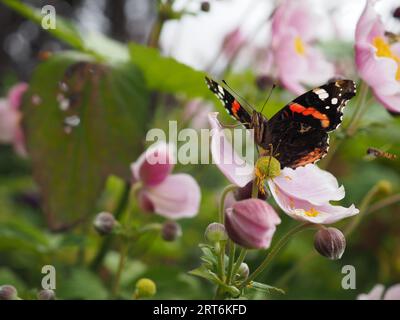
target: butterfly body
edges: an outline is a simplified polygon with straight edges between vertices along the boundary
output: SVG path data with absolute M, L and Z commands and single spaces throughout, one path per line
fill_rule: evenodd
M 243 123 L 246 128 L 254 130 L 255 143 L 267 152 L 271 152 L 273 156 L 279 160 L 282 168 L 287 167 L 294 168 L 318 161 L 327 153 L 329 145 L 329 137 L 328 133 L 336 129 L 341 124 L 343 113 L 343 108 L 351 98 L 355 96 L 356 90 L 355 83 L 351 80 L 337 80 L 316 88 L 305 93 L 286 105 L 269 120 L 261 113 L 255 110 L 250 113 L 225 89 L 213 80 L 206 78 L 207 85 L 221 101 L 228 112 L 233 118 Z

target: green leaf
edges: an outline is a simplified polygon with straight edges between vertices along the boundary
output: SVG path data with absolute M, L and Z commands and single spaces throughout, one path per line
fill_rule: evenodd
M 56 37 L 69 44 L 73 47 L 82 50 L 85 48 L 84 43 L 81 37 L 79 32 L 72 23 L 65 19 L 57 15 L 56 20 L 56 29 L 45 29 Z M 42 24 L 42 20 L 44 16 L 41 11 L 19 1 L 13 0 L 1 0 L 2 3 L 28 19 L 40 25 Z
M 281 294 L 285 294 L 285 291 L 282 289 L 265 284 L 258 282 L 253 281 L 248 287 L 248 288 L 263 292 L 267 294 L 272 294 L 276 293 Z
M 107 177 L 112 174 L 130 180 L 129 164 L 134 161 L 142 150 L 142 142 L 148 120 L 148 94 L 140 71 L 133 64 L 117 64 L 111 67 L 86 61 L 76 62 L 83 57 L 68 54 L 55 56 L 38 67 L 32 78 L 29 90 L 24 100 L 23 110 L 24 116 L 23 122 L 29 151 L 32 160 L 34 176 L 41 189 L 45 210 L 51 226 L 56 227 L 63 223 L 70 223 L 94 213 L 95 204 L 102 191 Z
M 107 298 L 108 294 L 106 289 L 103 285 L 101 281 L 96 275 L 85 269 L 76 268 L 71 270 L 70 274 L 60 279 L 57 279 L 57 294 L 64 299 L 81 299 L 102 300 Z
M 203 278 L 208 280 L 215 284 L 220 285 L 224 284 L 222 282 L 216 274 L 211 271 L 206 267 L 203 265 L 201 265 L 201 266 L 188 272 L 189 274 Z
M 213 96 L 205 84 L 205 73 L 194 69 L 171 58 L 163 57 L 158 50 L 133 43 L 129 45 L 131 58 L 132 62 L 138 66 L 142 71 L 146 79 L 149 88 L 160 91 L 170 93 L 181 93 L 192 98 L 197 97 L 201 97 L 209 99 L 213 98 Z

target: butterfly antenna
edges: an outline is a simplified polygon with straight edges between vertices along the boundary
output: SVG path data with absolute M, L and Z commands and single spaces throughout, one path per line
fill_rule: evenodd
M 249 103 L 240 95 L 231 87 L 229 86 L 225 80 L 222 80 L 223 83 L 234 93 L 244 102 L 253 110 L 255 110 L 254 107 L 252 107 L 250 103 Z
M 275 87 L 276 87 L 276 84 L 273 84 L 268 95 L 266 100 L 263 105 L 261 110 L 260 112 L 261 114 L 265 106 L 269 100 Z

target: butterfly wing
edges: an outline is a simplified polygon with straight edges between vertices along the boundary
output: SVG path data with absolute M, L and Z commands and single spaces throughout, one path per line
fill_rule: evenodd
M 236 120 L 244 124 L 248 129 L 251 122 L 251 116 L 249 112 L 224 88 L 215 81 L 205 76 L 206 83 L 208 87 L 216 96 L 221 102 L 229 114 Z
M 267 148 L 272 144 L 274 152 L 282 167 L 289 167 L 294 168 L 318 161 L 327 153 L 329 145 L 329 139 L 328 132 L 335 130 L 341 124 L 343 113 L 343 108 L 350 99 L 355 96 L 356 90 L 355 83 L 350 80 L 338 80 L 309 91 L 294 100 L 288 104 L 271 118 L 267 123 L 267 127 L 265 131 L 262 148 Z

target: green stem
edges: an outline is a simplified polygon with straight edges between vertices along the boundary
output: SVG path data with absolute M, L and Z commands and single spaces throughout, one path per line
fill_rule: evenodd
M 235 263 L 233 270 L 233 278 L 236 275 L 240 267 L 240 266 L 243 262 L 247 254 L 247 249 L 243 248 L 242 248 L 238 258 L 236 262 Z
M 365 110 L 369 104 L 366 103 L 366 99 L 368 95 L 369 88 L 367 84 L 366 83 L 362 81 L 360 87 L 360 95 L 358 101 L 357 100 L 357 105 L 352 118 L 351 119 L 346 131 L 346 135 L 350 137 L 354 135 L 354 134 L 357 130 L 359 125 L 359 123 L 363 115 Z
M 222 193 L 221 198 L 219 209 L 219 223 L 224 224 L 225 216 L 224 218 L 225 201 L 226 197 L 229 193 L 230 192 L 236 190 L 238 187 L 235 185 L 231 184 L 226 187 L 225 188 Z
M 369 207 L 366 213 L 364 214 L 369 214 L 379 210 L 383 208 L 394 204 L 398 202 L 400 202 L 400 194 L 395 194 L 377 202 Z
M 306 229 L 311 227 L 315 227 L 317 225 L 310 223 L 305 223 L 298 225 L 285 234 L 271 250 L 264 260 L 254 272 L 250 274 L 248 278 L 240 284 L 239 289 L 243 289 L 245 287 L 267 268 L 273 259 L 277 254 L 292 237 L 298 233 Z
M 121 248 L 120 255 L 117 272 L 115 277 L 114 284 L 112 290 L 112 297 L 115 298 L 117 297 L 119 291 L 121 275 L 124 268 L 128 252 L 129 248 L 128 245 L 124 244 L 123 244 Z
M 110 248 L 114 238 L 114 236 L 110 235 L 104 239 L 100 249 L 95 257 L 92 262 L 90 267 L 93 271 L 97 271 L 100 268 L 107 253 Z M 129 200 L 130 188 L 130 183 L 126 182 L 116 209 L 114 215 L 115 219 L 118 220 L 120 219 L 122 214 L 125 210 L 128 204 Z
M 374 185 L 368 192 L 363 199 L 361 203 L 359 208 L 360 212 L 351 220 L 344 231 L 344 235 L 347 236 L 351 234 L 359 224 L 362 219 L 362 218 L 367 211 L 367 209 L 370 203 L 373 199 L 376 194 L 380 191 L 380 189 L 379 185 Z
M 229 259 L 228 270 L 227 279 L 226 281 L 227 285 L 230 285 L 232 280 L 233 271 L 235 256 L 236 246 L 231 239 L 228 243 L 229 245 Z

